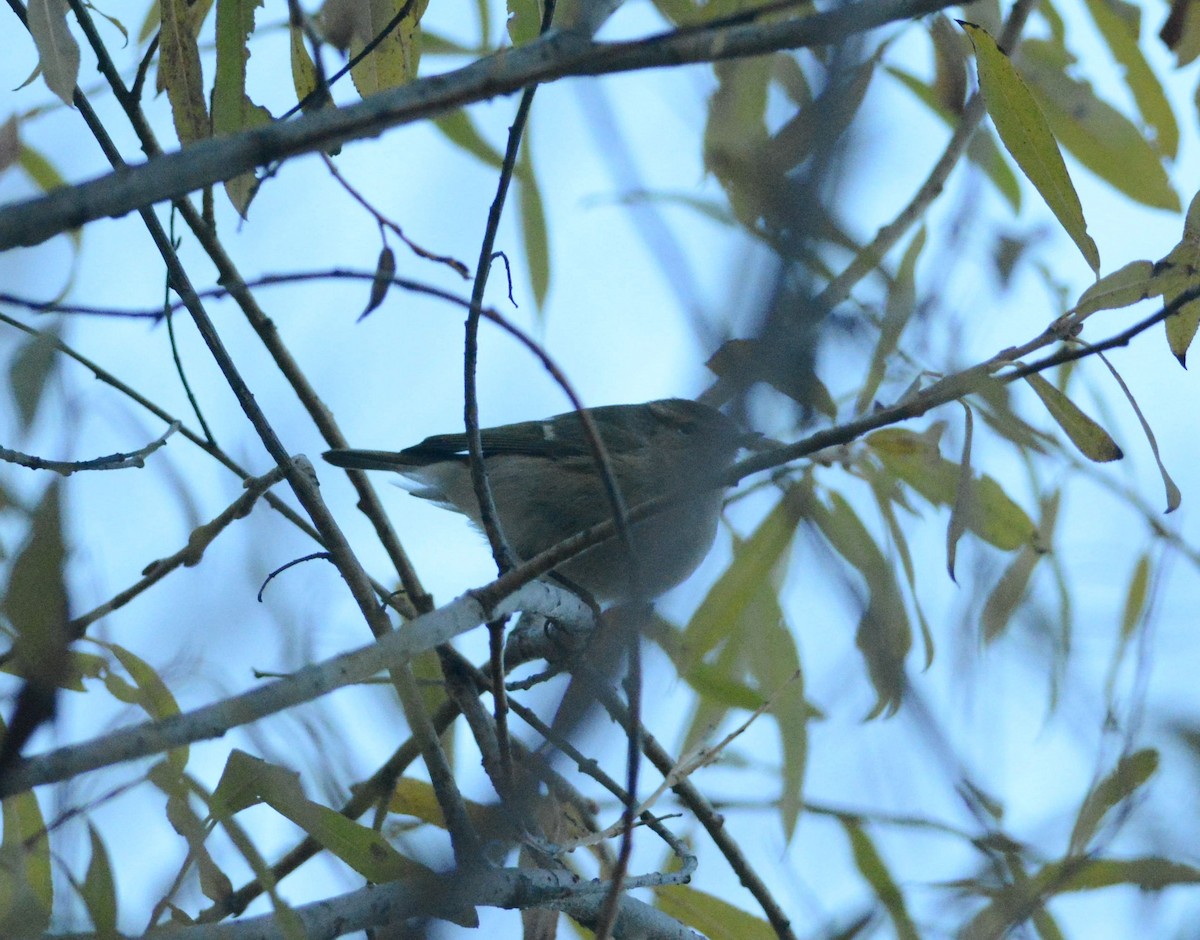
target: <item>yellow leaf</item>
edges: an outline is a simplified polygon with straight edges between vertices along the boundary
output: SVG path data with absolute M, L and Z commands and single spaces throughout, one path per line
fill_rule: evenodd
M 161 7 L 162 22 L 160 31 L 159 80 L 167 92 L 177 133 L 182 145 L 211 137 L 211 127 L 206 106 L 202 71 L 190 8 L 185 0 L 162 0 Z
M 49 89 L 66 104 L 73 107 L 72 101 L 80 66 L 80 49 L 67 24 L 67 0 L 30 0 L 27 10 L 28 27 L 36 46 L 43 77 Z
M 1034 374 L 1025 377 L 1026 382 L 1032 387 L 1055 420 L 1084 456 L 1095 462 L 1106 462 L 1121 459 L 1124 453 L 1103 428 L 1087 415 L 1064 393 L 1041 376 Z
M 1051 131 L 1031 92 L 1017 72 L 1008 56 L 1002 52 L 988 33 L 977 25 L 959 21 L 970 37 L 975 48 L 980 85 L 985 104 L 1003 143 L 1077 246 L 1093 271 L 1098 272 L 1101 264 L 1098 249 L 1088 233 L 1080 202 Z

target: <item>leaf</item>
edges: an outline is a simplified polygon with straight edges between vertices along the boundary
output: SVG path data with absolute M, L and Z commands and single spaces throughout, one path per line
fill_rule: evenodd
M 522 147 L 518 161 L 520 185 L 519 192 L 519 203 L 523 241 L 535 302 L 539 310 L 544 309 L 550 282 L 550 258 L 546 218 L 540 190 L 534 173 L 530 156 L 530 148 Z
M 73 95 L 77 82 L 80 66 L 80 48 L 69 28 L 67 21 L 68 6 L 66 0 L 29 0 L 27 11 L 27 23 L 36 48 L 43 77 L 50 90 L 68 106 L 73 108 Z
M 311 801 L 305 798 L 297 772 L 266 762 L 237 749 L 231 752 L 212 798 L 212 811 L 217 818 L 224 819 L 245 808 L 263 802 L 309 834 L 322 846 L 370 881 L 386 882 L 404 878 L 422 879 L 432 877 L 432 871 L 398 853 L 380 834 L 349 819 L 334 810 Z
M 63 532 L 60 500 L 61 486 L 56 480 L 46 489 L 33 513 L 28 537 L 12 564 L 6 589 L 0 607 L 17 633 L 14 647 L 21 673 L 27 680 L 51 687 L 68 675 L 68 594 L 64 571 L 67 555 Z
M 772 65 L 770 57 L 760 57 L 715 62 L 713 66 L 718 84 L 709 101 L 703 144 L 705 168 L 714 175 L 725 191 L 736 218 L 748 227 L 753 228 L 767 201 L 761 156 L 769 138 L 765 115 Z
M 975 47 L 980 86 L 987 109 L 1003 143 L 1077 246 L 1094 272 L 1099 272 L 1100 258 L 1096 245 L 1088 233 L 1081 205 L 1051 131 L 1032 94 L 1013 66 L 1011 61 L 981 27 L 960 21 Z
M 107 850 L 96 828 L 89 821 L 88 828 L 91 845 L 91 856 L 83 883 L 80 887 L 80 894 L 86 907 L 98 940 L 117 940 L 117 899 L 111 864 Z
M 1072 855 L 1080 855 L 1084 853 L 1103 820 L 1111 810 L 1129 799 L 1135 791 L 1141 787 L 1157 769 L 1159 761 L 1158 751 L 1151 749 L 1144 749 L 1122 757 L 1114 770 L 1094 786 L 1084 801 L 1071 834 L 1068 851 Z
M 1128 197 L 1148 206 L 1174 211 L 1180 208 L 1179 199 L 1163 166 L 1161 154 L 1149 143 L 1140 128 L 1097 95 L 1089 83 L 1070 77 L 1067 73 L 1072 61 L 1061 48 L 1035 40 L 1021 46 L 1023 71 L 1052 132 L 1062 146 L 1086 167 Z
M 419 24 L 428 4 L 428 0 L 416 0 L 409 12 L 351 71 L 353 83 L 362 97 L 405 84 L 416 77 L 420 55 L 420 41 Z M 406 0 L 360 0 L 360 5 L 366 7 L 365 29 L 356 29 L 350 39 L 348 51 L 352 58 L 357 57 L 370 42 L 387 28 L 403 8 Z
M 462 108 L 434 118 L 434 125 L 451 141 L 466 152 L 474 156 L 488 166 L 497 170 L 503 166 L 503 156 L 487 142 L 478 130 L 467 112 Z
M 382 304 L 392 284 L 396 271 L 396 261 L 394 253 L 386 244 L 380 252 L 367 306 L 357 319 L 360 321 Z
M 1123 458 L 1123 452 L 1104 429 L 1074 404 L 1068 396 L 1040 375 L 1032 374 L 1025 377 L 1026 382 L 1032 387 L 1055 420 L 1083 455 L 1094 462 L 1107 462 Z
M 964 441 L 960 469 L 959 480 L 947 530 L 947 567 L 951 580 L 955 582 L 955 564 L 958 542 L 966 528 L 965 520 L 969 513 L 972 500 L 972 476 L 970 460 L 973 437 L 973 413 L 969 405 L 962 401 L 965 412 Z
M 707 937 L 731 940 L 773 940 L 778 934 L 767 922 L 728 902 L 693 887 L 684 885 L 670 885 L 655 889 L 656 907 L 665 914 Z
M 216 24 L 216 72 L 212 96 L 212 131 L 214 135 L 230 134 L 272 122 L 271 115 L 266 109 L 254 104 L 245 93 L 246 77 L 246 64 L 250 56 L 247 39 L 254 28 L 255 10 L 262 5 L 262 0 L 218 0 Z M 249 171 L 223 183 L 228 196 L 240 216 L 244 218 L 258 185 L 256 175 Z
M 917 306 L 915 280 L 915 267 L 926 241 L 926 229 L 921 225 L 906 249 L 889 292 L 879 336 L 866 377 L 860 389 L 855 405 L 855 413 L 862 414 L 866 412 L 885 376 L 887 363 L 891 360 L 904 330 Z
M 21 150 L 21 141 L 17 116 L 13 113 L 0 127 L 0 174 L 4 173 L 10 167 L 17 163 Z
M 1071 312 L 1081 319 L 1097 311 L 1125 307 L 1159 293 L 1154 287 L 1155 266 L 1149 261 L 1142 260 L 1131 262 L 1096 281 L 1083 292 Z
M 1164 485 L 1166 501 L 1165 513 L 1171 513 L 1181 505 L 1182 494 L 1164 465 L 1154 433 L 1128 386 L 1104 353 L 1098 353 L 1099 357 L 1111 373 L 1134 410 L 1149 444 Z
M 863 876 L 887 911 L 893 923 L 896 936 L 902 940 L 919 940 L 919 935 L 905 905 L 902 893 L 870 838 L 858 822 L 846 816 L 838 817 L 849 838 L 857 868 Z
M 1017 555 L 1006 569 L 985 603 L 980 619 L 982 639 L 985 644 L 989 644 L 999 637 L 1011 619 L 1013 613 L 1025 595 L 1032 572 L 1042 555 L 1030 546 L 1025 546 Z
M 542 4 L 537 0 L 506 0 L 507 18 L 507 32 L 514 47 L 526 44 L 536 38 L 540 34 L 542 19 Z
M 1131 578 L 1121 619 L 1120 632 L 1122 644 L 1126 643 L 1133 635 L 1145 611 L 1149 585 L 1150 557 L 1144 553 L 1138 560 Z
M 820 500 L 810 497 L 805 506 L 805 515 L 819 530 L 833 548 L 860 573 L 867 585 L 869 595 L 856 632 L 856 644 L 862 654 L 878 698 L 869 718 L 883 713 L 891 716 L 898 708 L 905 684 L 904 662 L 912 644 L 912 634 L 906 610 L 892 568 L 868 531 L 844 497 L 832 492 L 828 508 Z
M 211 136 L 211 127 L 207 111 L 202 72 L 192 14 L 186 0 L 160 0 L 161 18 L 158 80 L 167 92 L 178 137 L 183 146 Z
M 41 332 L 22 343 L 9 367 L 9 383 L 23 430 L 27 432 L 31 429 L 48 382 L 55 365 L 60 331 L 56 329 Z
M 38 937 L 50 926 L 50 914 L 54 902 L 51 872 L 51 851 L 45 823 L 36 797 L 32 791 L 3 800 L 3 842 L 0 846 L 0 936 L 13 939 Z
M 944 425 L 935 424 L 922 436 L 900 428 L 887 428 L 869 435 L 866 442 L 886 469 L 935 506 L 953 506 L 958 498 L 961 466 L 941 456 L 938 442 Z M 1034 531 L 1033 523 L 1023 509 L 1012 500 L 992 477 L 984 475 L 973 480 L 970 509 L 965 518 L 968 529 L 984 540 L 1002 550 L 1013 551 L 1028 543 Z
M 289 25 L 290 35 L 290 62 L 293 85 L 298 100 L 302 105 L 305 113 L 318 110 L 332 103 L 327 90 L 322 94 L 310 101 L 309 96 L 318 89 L 319 78 L 315 64 L 306 44 L 304 30 L 300 24 L 293 23 Z
M 1123 68 L 1125 81 L 1146 123 L 1155 130 L 1155 145 L 1168 158 L 1174 159 L 1177 152 L 1179 134 L 1173 111 L 1162 87 L 1139 47 L 1137 21 L 1131 22 L 1117 13 L 1113 7 L 1123 0 L 1087 0 L 1088 10 L 1114 57 Z
M 134 682 L 132 689 L 109 671 L 105 677 L 106 686 L 115 697 L 130 704 L 135 704 L 156 720 L 172 717 L 180 712 L 177 701 L 158 673 L 144 660 L 129 650 L 117 644 L 97 640 L 89 637 L 89 641 L 110 652 Z M 180 773 L 187 764 L 189 753 L 188 747 L 180 747 L 171 751 L 168 756 L 169 763 Z

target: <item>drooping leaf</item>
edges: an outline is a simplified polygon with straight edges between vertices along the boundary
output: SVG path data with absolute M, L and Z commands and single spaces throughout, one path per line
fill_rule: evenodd
M 411 9 L 368 55 L 352 68 L 352 81 L 363 98 L 380 91 L 401 86 L 416 77 L 420 55 L 420 22 L 429 0 L 416 0 Z M 361 53 L 367 44 L 384 31 L 404 7 L 405 0 L 360 0 L 367 10 L 365 29 L 355 30 L 349 42 L 348 52 L 352 58 Z
M 1137 562 L 1128 590 L 1120 624 L 1120 635 L 1123 643 L 1128 641 L 1134 634 L 1146 608 L 1149 587 L 1150 557 L 1144 553 Z
M 723 187 L 736 217 L 747 227 L 754 227 L 767 201 L 763 187 L 770 184 L 761 172 L 761 157 L 769 138 L 765 115 L 772 65 L 769 56 L 714 62 L 718 86 L 710 98 L 704 136 L 704 158 L 706 169 L 713 174 Z
M 357 319 L 361 320 L 382 304 L 391 286 L 396 270 L 396 261 L 394 253 L 391 248 L 386 245 L 382 248 L 378 258 L 375 275 L 367 305 Z
M 9 383 L 23 430 L 28 431 L 32 426 L 56 362 L 59 332 L 56 328 L 42 331 L 23 342 L 9 366 Z
M 68 3 L 64 0 L 29 0 L 27 11 L 28 26 L 38 53 L 38 59 L 44 80 L 51 91 L 67 105 L 73 108 L 73 93 L 76 86 L 80 67 L 80 48 L 69 28 L 67 21 Z
M 980 619 L 981 636 L 984 643 L 989 644 L 1001 635 L 1024 596 L 1034 569 L 1042 555 L 1031 546 L 1024 546 L 1010 563 L 986 600 Z
M 1087 0 L 1088 10 L 1113 55 L 1124 71 L 1124 79 L 1145 121 L 1155 132 L 1155 144 L 1166 157 L 1174 159 L 1177 153 L 1179 132 L 1172 109 L 1161 84 L 1148 63 L 1139 45 L 1138 27 L 1140 20 L 1140 11 L 1121 0 Z M 1124 17 L 1115 10 L 1118 5 L 1127 7 L 1134 17 Z
M 966 519 L 973 503 L 972 490 L 971 452 L 973 439 L 973 413 L 969 405 L 963 402 L 965 412 L 964 439 L 958 484 L 947 529 L 947 568 L 951 579 L 955 580 L 955 565 L 958 541 L 966 529 Z
M 1064 393 L 1040 375 L 1032 374 L 1025 377 L 1026 382 L 1032 387 L 1055 420 L 1083 455 L 1094 462 L 1105 462 L 1122 459 L 1124 453 L 1103 428 L 1087 415 Z
M 92 922 L 98 940 L 117 940 L 117 899 L 111 864 L 106 846 L 95 827 L 89 822 L 88 827 L 91 846 L 91 855 L 83 883 L 80 887 L 80 893 Z
M 0 845 L 0 935 L 18 940 L 33 940 L 49 927 L 51 910 L 54 901 L 51 874 L 51 852 L 44 819 L 35 794 L 31 791 L 4 800 L 2 805 L 3 819 L 3 841 Z
M 1142 786 L 1157 769 L 1159 761 L 1158 751 L 1151 749 L 1143 749 L 1122 757 L 1115 768 L 1091 789 L 1080 810 L 1069 841 L 1069 851 L 1073 856 L 1084 853 L 1105 817 L 1114 809 L 1130 798 L 1134 792 Z
M 543 311 L 550 284 L 550 255 L 547 222 L 539 185 L 534 172 L 530 155 L 530 147 L 521 147 L 518 161 L 520 186 L 518 195 L 523 241 L 535 302 L 539 310 Z
M 879 336 L 868 370 L 855 404 L 856 413 L 863 414 L 873 400 L 885 376 L 887 363 L 892 359 L 902 334 L 917 306 L 915 278 L 915 267 L 926 240 L 926 232 L 923 225 L 910 242 L 898 267 L 894 281 L 889 292 Z
M 179 141 L 184 146 L 211 136 L 211 126 L 206 105 L 206 96 L 192 11 L 186 0 L 160 0 L 161 18 L 158 79 L 168 96 Z
M 1142 130 L 1124 115 L 1098 97 L 1088 82 L 1071 77 L 1067 72 L 1073 61 L 1062 48 L 1043 41 L 1034 40 L 1022 45 L 1023 70 L 1040 108 L 1058 142 L 1086 167 L 1116 189 L 1138 202 L 1153 207 L 1178 212 L 1180 202 L 1163 165 L 1161 153 L 1148 142 Z
M 856 866 L 883 905 L 892 921 L 896 936 L 902 940 L 919 940 L 919 935 L 906 906 L 903 894 L 874 844 L 861 825 L 856 820 L 843 816 L 839 820 L 846 832 L 851 844 Z
M 250 56 L 248 40 L 254 29 L 255 11 L 262 4 L 262 0 L 218 0 L 216 24 L 216 72 L 212 97 L 212 130 L 215 135 L 231 134 L 271 122 L 271 115 L 267 110 L 251 102 L 246 93 L 246 65 Z M 226 192 L 240 216 L 244 217 L 258 184 L 255 174 L 250 172 L 224 182 Z
M 120 700 L 140 707 L 153 719 L 163 719 L 179 714 L 180 710 L 177 701 L 159 674 L 145 660 L 120 645 L 89 638 L 91 642 L 110 652 L 134 682 L 132 686 L 110 671 L 104 677 L 107 690 Z M 168 760 L 180 773 L 187 764 L 189 752 L 188 747 L 181 747 L 169 752 Z
M 974 44 L 980 85 L 988 111 L 1003 143 L 1077 246 L 1093 271 L 1100 271 L 1100 259 L 1097 247 L 1088 232 L 1081 205 L 1049 126 L 1028 88 L 1007 56 L 982 27 L 959 21 Z

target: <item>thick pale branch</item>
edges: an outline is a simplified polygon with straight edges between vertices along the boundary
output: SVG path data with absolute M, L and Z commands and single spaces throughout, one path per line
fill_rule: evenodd
M 829 44 L 886 23 L 922 16 L 950 5 L 948 0 L 869 0 L 799 19 L 776 23 L 752 23 L 673 31 L 635 42 L 597 43 L 578 33 L 553 32 L 518 49 L 506 49 L 457 70 L 374 95 L 358 104 L 318 112 L 225 137 L 203 141 L 148 162 L 0 210 L 0 250 L 39 243 L 59 233 L 100 218 L 114 217 L 212 185 L 289 157 L 333 147 L 466 105 L 565 77 L 606 74 L 757 55 L 775 51 Z

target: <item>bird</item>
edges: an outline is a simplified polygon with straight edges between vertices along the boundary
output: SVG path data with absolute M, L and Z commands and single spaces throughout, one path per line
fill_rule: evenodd
M 553 576 L 587 592 L 600 606 L 634 598 L 650 601 L 686 579 L 705 557 L 714 541 L 723 504 L 723 490 L 717 481 L 743 448 L 753 447 L 762 437 L 742 430 L 736 422 L 713 407 L 690 399 L 672 398 L 637 404 L 610 405 L 587 409 L 598 430 L 626 507 L 687 492 L 689 497 L 629 526 L 638 569 L 635 590 L 621 542 L 614 536 L 559 565 Z M 541 419 L 480 430 L 483 457 L 501 528 L 517 561 L 524 561 L 587 528 L 612 518 L 612 509 L 579 414 L 573 411 Z M 481 514 L 470 475 L 467 438 L 464 433 L 436 434 L 400 451 L 333 449 L 322 455 L 331 464 L 346 469 L 395 471 L 405 478 L 411 494 L 464 515 L 481 528 Z

